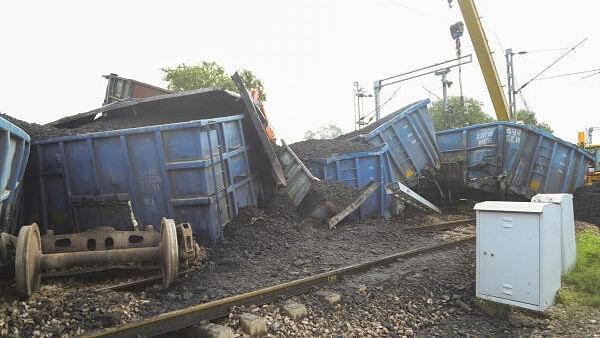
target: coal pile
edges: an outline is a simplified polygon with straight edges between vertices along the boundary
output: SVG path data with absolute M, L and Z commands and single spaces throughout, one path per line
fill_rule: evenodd
M 63 136 L 69 132 L 68 130 L 61 129 L 50 126 L 42 125 L 35 123 L 29 123 L 25 121 L 20 120 L 6 114 L 0 113 L 1 117 L 7 120 L 23 130 L 30 136 L 32 141 L 50 138 Z
M 289 145 L 301 160 L 320 159 L 324 159 L 336 155 L 359 152 L 370 151 L 377 148 L 369 144 L 356 141 L 351 141 L 335 139 L 314 139 L 297 142 L 291 145 Z
M 48 125 L 42 125 L 35 123 L 29 123 L 1 113 L 0 116 L 24 130 L 31 137 L 32 141 L 42 140 L 51 138 L 78 135 L 97 132 L 109 131 L 174 123 L 181 122 L 185 122 L 202 119 L 207 117 L 199 113 L 179 112 L 166 114 L 164 113 L 149 113 L 138 116 L 131 112 L 114 113 L 107 116 L 101 116 L 89 123 L 71 128 L 59 128 Z
M 355 189 L 339 182 L 325 181 L 321 181 L 317 182 L 313 182 L 310 189 L 299 208 L 299 212 L 303 215 L 308 215 L 321 205 L 326 209 L 328 218 L 333 216 L 340 212 L 360 196 L 361 191 Z
M 142 127 L 181 122 L 186 122 L 205 118 L 193 113 L 182 113 L 166 114 L 162 113 L 144 114 L 141 116 L 137 116 L 129 112 L 118 114 L 106 116 L 102 116 L 90 123 L 79 126 L 75 128 L 65 129 L 60 129 L 69 135 L 74 135 L 90 133 L 125 129 Z
M 600 185 L 587 186 L 579 188 L 574 195 L 574 211 L 576 219 L 600 225 Z

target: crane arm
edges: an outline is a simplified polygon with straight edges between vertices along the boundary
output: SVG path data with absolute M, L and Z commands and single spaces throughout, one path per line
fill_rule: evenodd
M 458 0 L 461 12 L 469 33 L 488 91 L 498 120 L 505 121 L 509 121 L 509 111 L 506 98 L 501 86 L 500 79 L 496 69 L 482 24 L 473 0 Z

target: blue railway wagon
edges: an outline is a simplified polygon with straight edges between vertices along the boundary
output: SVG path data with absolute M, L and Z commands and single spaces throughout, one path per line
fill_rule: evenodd
M 394 201 L 385 194 L 385 184 L 391 180 L 391 168 L 388 156 L 388 150 L 387 145 L 372 151 L 338 154 L 325 159 L 309 159 L 304 162 L 313 174 L 322 180 L 339 182 L 359 190 L 365 188 L 372 180 L 380 183 L 378 190 L 366 200 L 358 210 L 352 216 L 361 218 L 378 215 L 388 218 L 395 214 Z
M 16 230 L 17 215 L 19 210 L 19 191 L 21 190 L 22 182 L 30 151 L 30 136 L 21 129 L 5 119 L 0 117 L 0 201 L 0 231 L 13 232 Z
M 496 194 L 513 194 L 528 199 L 538 193 L 571 193 L 584 184 L 587 163 L 593 159 L 589 154 L 572 144 L 560 139 L 545 131 L 529 126 L 507 122 L 495 122 L 437 132 L 437 140 L 443 164 L 441 175 L 450 186 L 463 185 L 468 188 Z
M 131 211 L 140 224 L 159 225 L 162 217 L 172 218 L 179 222 L 191 222 L 196 237 L 205 244 L 214 244 L 222 237 L 223 227 L 238 213 L 238 209 L 257 204 L 248 159 L 249 148 L 245 141 L 242 126 L 243 114 L 211 119 L 94 133 L 43 140 L 33 144 L 29 179 L 32 183 L 27 195 L 27 201 L 31 209 L 28 214 L 31 221 L 38 221 L 44 230 L 53 229 L 56 234 L 80 232 L 91 227 L 110 226 L 120 229 L 129 229 L 133 226 Z
M 407 106 L 385 117 L 382 123 L 362 137 L 365 141 L 374 146 L 387 144 L 393 177 L 412 186 L 417 183 L 418 178 L 425 176 L 433 176 L 440 167 L 439 152 L 432 121 L 427 106 L 431 100 L 426 99 Z

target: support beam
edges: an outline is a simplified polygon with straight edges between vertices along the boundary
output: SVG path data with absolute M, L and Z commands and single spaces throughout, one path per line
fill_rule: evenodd
M 508 106 L 506 98 L 502 90 L 501 83 L 487 40 L 481 21 L 473 0 L 458 0 L 459 5 L 466 25 L 487 87 L 496 115 L 498 120 L 503 121 L 509 121 Z

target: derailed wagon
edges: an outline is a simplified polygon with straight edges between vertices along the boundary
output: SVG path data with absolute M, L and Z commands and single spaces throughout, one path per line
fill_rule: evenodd
M 350 217 L 359 217 L 380 216 L 388 218 L 402 213 L 403 205 L 399 200 L 386 193 L 386 185 L 399 181 L 412 187 L 435 178 L 439 167 L 439 154 L 432 122 L 428 110 L 429 100 L 423 100 L 406 106 L 378 121 L 362 129 L 341 136 L 333 140 L 310 140 L 296 143 L 292 146 L 315 176 L 323 180 L 338 182 L 360 191 L 373 182 L 378 183 L 378 188 Z
M 421 178 L 432 177 L 436 174 L 440 165 L 439 152 L 432 121 L 428 110 L 429 98 L 411 104 L 360 130 L 344 135 L 339 138 L 347 140 L 359 139 L 375 147 L 387 145 L 392 177 L 396 180 L 402 181 L 410 186 L 415 186 Z
M 222 236 L 222 230 L 240 208 L 257 204 L 248 162 L 248 147 L 245 142 L 241 122 L 243 115 L 227 117 L 55 138 L 34 142 L 33 147 L 30 174 L 28 178 L 33 184 L 28 192 L 28 215 L 31 221 L 37 221 L 44 231 L 51 230 L 56 234 L 78 233 L 97 226 L 109 226 L 121 230 L 133 230 L 132 217 L 141 224 L 159 225 L 162 217 L 172 218 L 179 222 L 190 223 L 198 239 L 207 244 L 215 244 Z
M 111 104 L 96 110 L 59 120 L 47 128 L 35 128 L 36 140 L 32 147 L 32 159 L 28 165 L 25 195 L 25 221 L 19 232 L 15 262 L 17 292 L 27 298 L 39 287 L 41 272 L 74 267 L 101 266 L 106 269 L 121 264 L 151 264 L 160 266 L 163 286 L 168 288 L 177 278 L 179 265 L 188 267 L 197 262 L 202 255 L 192 235 L 192 228 L 197 241 L 207 245 L 215 244 L 222 238 L 224 226 L 244 207 L 256 205 L 267 189 L 261 188 L 286 183 L 273 177 L 278 165 L 264 159 L 268 150 L 259 139 L 265 131 L 254 126 L 252 113 L 245 110 L 249 96 L 240 95 L 222 90 L 203 89 L 182 93 L 175 93 Z
M 22 181 L 29 155 L 30 147 L 30 136 L 21 129 L 0 116 L 0 228 L 0 267 L 5 267 L 10 259 L 8 251 L 16 245 L 16 238 L 9 234 L 18 227 L 18 216 L 20 203 L 20 198 L 22 187 Z
M 388 148 L 385 144 L 384 146 L 367 151 L 343 153 L 330 156 L 326 158 L 316 159 L 309 159 L 304 162 L 315 176 L 322 180 L 339 182 L 356 189 L 361 190 L 368 186 L 371 182 L 375 182 L 379 183 L 379 187 L 360 207 L 352 216 L 362 218 L 373 216 L 380 216 L 385 218 L 389 218 L 397 214 L 397 202 L 385 194 L 385 185 L 393 180 L 392 178 L 390 161 L 388 157 Z
M 467 196 L 483 192 L 494 198 L 528 199 L 539 193 L 572 193 L 579 187 L 583 185 L 588 161 L 592 160 L 591 155 L 571 144 L 537 128 L 520 124 L 507 122 L 495 122 L 442 131 L 437 133 L 437 142 L 440 150 L 441 164 L 440 176 L 442 181 L 453 193 Z

